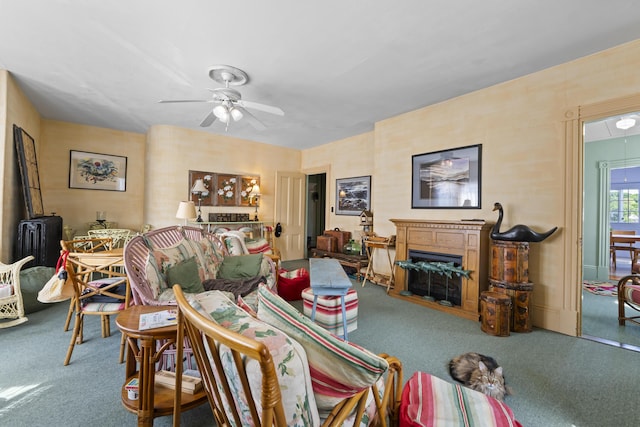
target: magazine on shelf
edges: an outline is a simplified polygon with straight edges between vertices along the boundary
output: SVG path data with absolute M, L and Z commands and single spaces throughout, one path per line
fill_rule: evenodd
M 163 327 L 169 326 L 177 324 L 177 309 L 169 309 L 150 313 L 140 314 L 139 321 L 139 330 L 144 330 Z

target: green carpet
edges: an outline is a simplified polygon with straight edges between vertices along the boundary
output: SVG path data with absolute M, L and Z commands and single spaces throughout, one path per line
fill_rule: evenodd
M 377 353 L 385 352 L 398 357 L 403 364 L 405 382 L 416 370 L 424 371 L 450 381 L 446 366 L 452 357 L 470 350 L 493 356 L 503 367 L 507 381 L 515 392 L 505 400 L 523 426 L 563 426 L 570 427 L 633 426 L 640 417 L 640 406 L 632 404 L 633 396 L 637 395 L 637 375 L 630 375 L 630 368 L 638 364 L 638 353 L 536 328 L 532 333 L 512 334 L 508 337 L 489 336 L 481 331 L 479 323 L 444 313 L 386 295 L 385 288 L 368 283 L 365 287 L 354 281 L 359 300 L 358 329 L 348 335 L 351 341 Z M 120 402 L 120 389 L 124 380 L 124 365 L 118 364 L 119 335 L 112 319 L 112 337 L 100 338 L 99 318 L 87 318 L 85 322 L 85 343 L 76 347 L 69 367 L 62 364 L 71 333 L 62 331 L 67 304 L 61 303 L 29 315 L 29 322 L 16 327 L 0 330 L 0 360 L 4 361 L 0 375 L 0 426 L 120 426 L 136 424 L 136 416 L 126 411 Z M 211 413 L 206 405 L 182 414 L 182 426 L 212 426 Z M 171 426 L 171 417 L 159 417 L 153 423 L 157 426 Z M 616 299 L 593 296 L 594 299 L 612 301 Z M 302 301 L 294 301 L 293 305 L 300 308 Z

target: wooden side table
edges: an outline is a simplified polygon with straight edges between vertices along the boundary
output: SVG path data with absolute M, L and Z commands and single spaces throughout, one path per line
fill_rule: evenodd
M 368 258 L 368 264 L 364 279 L 361 286 L 365 286 L 367 280 L 387 287 L 386 292 L 389 293 L 390 288 L 395 284 L 394 262 L 391 258 L 390 251 L 391 248 L 395 248 L 395 242 L 390 241 L 388 238 L 370 238 L 370 240 L 365 240 L 365 247 Z M 374 254 L 376 249 L 383 249 L 386 253 L 390 268 L 390 274 L 389 276 L 374 272 L 373 261 Z
M 116 322 L 117 326 L 126 336 L 128 344 L 125 373 L 126 378 L 121 391 L 122 401 L 125 409 L 138 414 L 138 426 L 152 426 L 154 417 L 174 414 L 174 425 L 179 425 L 179 415 L 181 411 L 193 408 L 207 401 L 206 392 L 203 390 L 194 394 L 181 393 L 176 400 L 177 391 L 167 388 L 155 385 L 155 366 L 165 350 L 172 344 L 176 344 L 177 330 L 176 325 L 139 331 L 139 320 L 140 314 L 177 308 L 173 306 L 145 306 L 139 305 L 129 307 L 118 315 Z M 139 386 L 138 400 L 130 400 L 125 386 L 132 378 L 138 378 Z M 156 350 L 156 343 L 164 339 L 164 344 Z

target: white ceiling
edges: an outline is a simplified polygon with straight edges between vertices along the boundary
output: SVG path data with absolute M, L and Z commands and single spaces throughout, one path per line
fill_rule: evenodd
M 95 0 L 0 0 L 0 67 L 10 71 L 43 118 L 143 133 L 152 125 L 163 124 L 190 128 L 283 146 L 307 148 L 372 130 L 375 122 L 640 38 L 640 6 L 634 0 L 398 0 L 325 0 L 316 2 L 288 0 L 226 2 L 211 0 L 139 0 L 123 2 Z M 257 132 L 244 121 L 231 124 L 227 132 L 220 121 L 205 129 L 198 126 L 212 104 L 157 104 L 160 99 L 205 99 L 218 84 L 208 77 L 209 66 L 226 63 L 244 70 L 250 77 L 247 85 L 238 87 L 244 99 L 280 107 L 286 112 L 284 117 L 252 111 L 269 129 Z

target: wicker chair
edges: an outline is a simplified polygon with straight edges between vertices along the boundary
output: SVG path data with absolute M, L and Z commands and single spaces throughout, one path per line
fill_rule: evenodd
M 0 319 L 13 319 L 6 321 L 0 322 L 0 328 L 5 328 L 21 324 L 28 320 L 24 311 L 24 307 L 20 285 L 20 270 L 23 265 L 34 259 L 33 255 L 26 257 L 12 264 L 6 264 L 0 263 L 0 286 L 5 290 L 7 295 L 0 294 Z
M 619 313 L 618 315 L 619 325 L 624 326 L 626 321 L 629 321 L 640 325 L 640 315 L 630 316 L 626 316 L 625 307 L 629 307 L 635 311 L 640 312 L 640 274 L 633 274 L 624 277 L 619 280 L 617 293 L 618 299 L 618 307 Z
M 281 391 L 271 353 L 265 344 L 232 331 L 206 318 L 189 304 L 179 285 L 175 285 L 174 290 L 179 310 L 178 341 L 185 332 L 192 344 L 195 357 L 216 423 L 220 426 L 240 425 L 247 421 L 246 416 L 251 417 L 250 425 L 261 426 L 282 426 L 286 423 Z M 380 399 L 376 385 L 356 393 L 353 397 L 340 401 L 321 425 L 326 426 L 341 426 L 349 416 L 355 414 L 353 425 L 360 425 L 365 416 L 365 407 L 369 393 L 373 393 L 376 415 L 373 420 L 369 420 L 369 425 L 390 426 L 397 425 L 402 383 L 402 366 L 397 358 L 386 355 L 381 355 L 390 364 L 384 382 L 384 393 Z M 260 391 L 251 391 L 249 384 L 249 375 L 246 368 L 250 359 L 257 361 L 262 377 Z M 249 411 L 243 413 L 245 419 L 237 412 L 239 395 L 250 396 L 260 395 L 261 406 L 257 407 L 254 399 L 248 399 Z M 226 374 L 227 370 L 222 368 L 226 363 L 232 363 L 240 379 L 242 390 L 237 390 L 232 386 L 233 380 Z M 224 360 L 220 353 L 209 349 L 230 348 L 232 357 Z M 229 412 L 225 409 L 224 401 L 233 403 L 227 405 Z M 181 368 L 177 368 L 177 378 L 180 378 Z M 181 398 L 176 392 L 176 399 Z
M 117 248 L 124 247 L 127 242 L 131 239 L 131 230 L 127 229 L 94 229 L 86 231 L 90 237 L 97 238 L 112 238 L 112 247 Z
M 164 249 L 173 247 L 185 238 L 195 242 L 207 239 L 212 243 L 219 255 L 223 257 L 229 255 L 225 245 L 218 236 L 199 227 L 177 226 L 172 226 L 150 231 L 144 234 L 133 237 L 126 245 L 124 249 L 124 258 L 125 268 L 130 281 L 133 301 L 134 305 L 175 305 L 175 301 L 159 301 L 152 290 L 151 282 L 147 276 L 147 265 L 152 249 L 160 252 Z M 175 356 L 176 348 L 172 346 L 164 351 L 159 368 L 173 370 L 176 362 Z M 271 261 L 271 275 L 276 279 L 275 264 Z M 185 342 L 185 351 L 190 354 L 189 342 Z M 188 362 L 191 363 L 191 357 L 187 357 Z
M 126 245 L 124 249 L 124 256 L 125 268 L 131 282 L 133 300 L 135 305 L 159 305 L 174 304 L 170 301 L 158 301 L 151 288 L 146 269 L 148 259 L 151 253 L 151 247 L 158 251 L 174 246 L 185 238 L 194 241 L 199 241 L 207 238 L 213 245 L 221 256 L 228 256 L 229 253 L 223 241 L 215 234 L 197 227 L 181 226 L 171 226 L 151 231 L 142 235 L 133 237 Z M 277 276 L 275 263 L 269 258 L 271 272 L 274 282 Z

